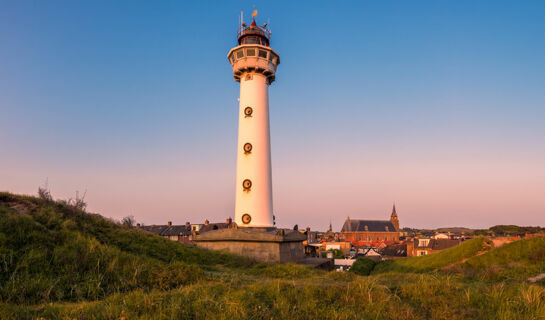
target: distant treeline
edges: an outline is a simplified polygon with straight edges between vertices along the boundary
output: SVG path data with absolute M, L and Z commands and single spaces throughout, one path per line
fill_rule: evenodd
M 505 225 L 497 225 L 492 227 L 487 230 L 476 230 L 473 232 L 477 235 L 483 235 L 491 233 L 501 235 L 518 235 L 527 234 L 544 233 L 545 229 L 538 226 L 527 226 Z
M 454 228 L 423 229 L 411 228 L 403 228 L 402 231 L 407 232 L 411 235 L 418 234 L 433 234 L 437 232 L 444 233 L 452 232 L 453 233 L 458 233 L 463 232 L 467 235 L 488 235 L 492 234 L 501 235 L 521 235 L 526 234 L 545 233 L 545 228 L 538 226 L 528 226 L 506 225 L 497 225 L 486 229 L 473 229 L 456 227 Z

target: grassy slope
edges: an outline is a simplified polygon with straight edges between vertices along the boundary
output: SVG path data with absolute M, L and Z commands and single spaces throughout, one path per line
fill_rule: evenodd
M 481 252 L 490 248 L 489 241 L 481 237 L 466 241 L 455 247 L 444 250 L 438 253 L 420 257 L 413 257 L 405 259 L 392 260 L 383 262 L 376 265 L 373 271 L 373 274 L 388 272 L 427 272 L 445 267 L 449 265 L 463 261 L 463 260 L 474 256 Z
M 205 251 L 170 242 L 153 235 L 121 227 L 95 215 L 89 215 L 58 204 L 45 203 L 38 199 L 0 193 L 0 319 L 171 319 L 451 319 L 536 319 L 545 317 L 545 289 L 542 284 L 534 285 L 522 282 L 493 278 L 482 280 L 476 277 L 467 278 L 465 272 L 445 273 L 439 270 L 453 264 L 482 269 L 501 261 L 509 265 L 512 256 L 496 252 L 493 259 L 485 255 L 474 256 L 486 247 L 484 239 L 469 241 L 460 246 L 432 256 L 399 260 L 375 275 L 364 277 L 349 273 L 325 272 L 296 265 L 249 265 L 247 260 L 229 255 Z M 523 249 L 513 247 L 513 251 L 525 251 L 519 261 L 529 261 L 541 257 L 538 248 L 522 245 Z
M 525 239 L 506 244 L 498 248 L 493 249 L 482 255 L 472 257 L 460 265 L 463 272 L 467 275 L 490 279 L 504 279 L 523 280 L 541 273 L 545 273 L 545 237 L 533 237 L 535 238 Z
M 494 249 L 486 238 L 476 238 L 465 242 L 458 246 L 427 256 L 387 261 L 376 264 L 373 269 L 372 274 L 378 274 L 391 272 L 412 273 L 421 273 L 441 270 L 450 273 L 462 273 L 467 277 L 474 278 L 502 280 L 523 280 L 541 273 L 545 273 L 545 237 L 534 237 L 513 242 Z
M 204 269 L 209 269 L 216 265 L 231 267 L 241 266 L 248 263 L 245 259 L 231 255 L 212 252 L 171 242 L 145 232 L 120 226 L 98 215 L 91 215 L 62 204 L 46 202 L 36 198 L 0 193 L 0 296 L 3 301 L 19 303 L 33 303 L 53 301 L 77 301 L 87 299 L 100 299 L 114 293 L 125 292 L 138 288 L 146 290 L 157 289 L 167 289 L 194 282 L 205 277 Z

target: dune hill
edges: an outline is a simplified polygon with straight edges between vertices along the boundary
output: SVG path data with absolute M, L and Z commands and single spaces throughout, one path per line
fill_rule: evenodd
M 66 203 L 44 200 L 40 198 L 0 193 L 0 319 L 273 319 L 545 319 L 545 279 L 532 284 L 525 280 L 526 276 L 545 272 L 543 261 L 544 238 L 536 238 L 514 242 L 499 248 L 493 248 L 485 238 L 477 238 L 437 254 L 380 263 L 358 261 L 360 275 L 356 272 L 327 272 L 293 264 L 271 265 L 258 264 L 241 257 L 219 252 L 212 252 L 170 241 L 143 231 L 119 225 L 97 214 L 90 214 Z

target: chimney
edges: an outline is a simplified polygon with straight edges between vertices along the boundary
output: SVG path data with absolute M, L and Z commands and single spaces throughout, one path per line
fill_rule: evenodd
M 206 219 L 204 223 L 205 225 L 209 225 L 209 221 Z
M 172 226 L 172 221 L 168 221 L 168 226 Z
M 186 227 L 190 226 L 190 222 L 187 221 L 185 224 Z
M 230 216 L 226 221 L 226 222 L 229 226 L 232 222 L 232 220 Z

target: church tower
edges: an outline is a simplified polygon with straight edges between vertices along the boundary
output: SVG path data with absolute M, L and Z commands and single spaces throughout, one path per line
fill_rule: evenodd
M 395 204 L 393 204 L 393 207 L 391 215 L 390 220 L 394 226 L 396 230 L 397 231 L 399 232 L 400 231 L 399 227 L 399 223 L 398 216 L 396 212 Z
M 279 54 L 270 47 L 270 31 L 265 23 L 261 26 L 257 25 L 255 18 L 258 12 L 254 11 L 251 25 L 246 25 L 241 16 L 241 23 L 238 33 L 238 45 L 229 51 L 228 59 L 232 67 L 235 81 L 240 83 L 237 160 L 236 178 L 235 221 L 239 227 L 274 227 L 274 222 L 272 196 L 272 188 L 268 90 L 270 84 L 274 82 L 276 70 L 280 62 Z

